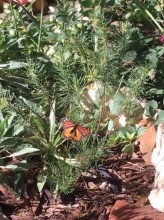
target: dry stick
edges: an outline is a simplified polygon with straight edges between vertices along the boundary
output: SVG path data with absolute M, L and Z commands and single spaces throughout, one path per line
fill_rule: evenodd
M 140 174 L 127 178 L 126 179 L 124 182 L 129 182 L 133 180 L 140 179 L 138 178 L 143 177 L 143 173 L 140 173 Z
M 127 194 L 131 192 L 136 192 L 136 188 L 134 189 L 128 189 L 124 191 L 124 195 L 125 194 L 127 193 Z M 144 188 L 146 185 L 147 184 L 140 184 L 142 185 L 137 185 L 137 190 Z
M 137 164 L 133 164 L 132 162 L 127 162 L 128 164 L 133 165 L 141 169 L 145 169 Z

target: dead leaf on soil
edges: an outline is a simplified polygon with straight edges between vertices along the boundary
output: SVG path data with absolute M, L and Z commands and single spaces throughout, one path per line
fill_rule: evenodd
M 152 152 L 155 146 L 156 138 L 156 127 L 153 125 L 152 124 L 153 122 L 149 119 L 145 119 L 141 120 L 138 124 L 138 126 L 142 126 L 147 127 L 147 130 L 140 136 L 138 140 L 140 143 L 140 149 L 142 153 L 143 158 L 145 162 L 145 163 L 150 164 L 151 162 L 151 158 Z
M 7 191 L 0 183 L 0 192 L 5 195 L 7 192 Z
M 125 219 L 132 220 L 139 220 L 143 219 L 158 220 L 163 219 L 163 213 L 156 210 L 151 207 L 152 206 L 141 207 L 137 205 L 128 203 L 128 202 L 121 200 L 117 200 L 113 207 L 112 206 L 111 212 L 109 216 L 109 219 L 112 220 L 127 220 Z

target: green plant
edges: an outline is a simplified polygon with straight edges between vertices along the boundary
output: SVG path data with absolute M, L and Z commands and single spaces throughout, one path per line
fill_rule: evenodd
M 111 14 L 112 8 L 116 7 L 121 10 L 123 9 L 111 1 L 97 2 L 79 1 L 77 6 L 74 1 L 61 1 L 50 13 L 49 17 L 43 17 L 43 8 L 40 15 L 33 15 L 30 6 L 26 8 L 21 4 L 17 11 L 11 4 L 6 6 L 7 20 L 1 19 L 3 24 L 0 28 L 3 34 L 0 43 L 0 78 L 2 95 L 0 99 L 1 108 L 4 114 L 14 114 L 14 121 L 18 127 L 22 136 L 18 138 L 12 133 L 6 139 L 14 141 L 16 148 L 9 144 L 9 152 L 5 157 L 20 156 L 26 163 L 31 156 L 38 155 L 42 158 L 44 174 L 38 174 L 38 186 L 41 191 L 48 182 L 54 195 L 58 190 L 67 193 L 73 189 L 81 171 L 90 167 L 93 161 L 99 160 L 100 156 L 104 154 L 104 148 L 108 139 L 107 132 L 112 130 L 115 122 L 111 117 L 113 113 L 118 119 L 125 111 L 129 118 L 139 109 L 139 102 L 137 98 L 142 96 L 145 92 L 145 87 L 151 78 L 149 74 L 152 65 L 149 60 L 145 63 L 146 53 L 141 53 L 148 41 L 139 28 L 133 27 L 133 23 L 123 20 L 119 27 L 112 25 L 112 19 L 115 14 Z M 86 124 L 93 132 L 89 138 L 79 143 L 64 140 L 61 134 L 62 127 L 61 122 L 62 117 L 67 117 L 78 123 Z M 132 142 L 139 134 L 132 126 L 118 132 L 116 140 L 122 143 L 126 152 L 132 155 Z M 84 98 L 87 103 L 86 109 L 84 106 Z M 5 149 L 2 135 L 1 140 Z M 13 128 L 9 123 L 9 130 Z M 125 88 L 128 92 L 122 93 Z M 93 95 L 88 96 L 89 92 Z
M 117 143 L 121 148 L 121 152 L 126 153 L 129 157 L 132 156 L 132 155 L 134 151 L 134 144 L 135 140 L 136 140 L 145 132 L 146 128 L 143 127 L 135 128 L 131 126 L 127 126 L 123 128 L 120 128 L 118 132 L 114 135 L 116 138 L 114 142 L 115 142 L 115 146 Z
M 144 3 L 140 1 L 136 0 L 131 1 L 134 3 L 135 3 L 140 10 L 140 11 L 143 15 L 144 13 L 147 20 L 151 19 L 152 24 L 156 26 L 157 27 L 159 31 L 163 33 L 163 28 L 161 24 L 162 22 L 163 17 L 164 19 L 163 12 L 163 5 L 162 1 L 149 1 L 149 0 Z

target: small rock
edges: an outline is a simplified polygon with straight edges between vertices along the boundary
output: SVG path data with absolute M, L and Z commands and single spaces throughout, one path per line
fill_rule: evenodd
M 100 186 L 99 187 L 100 189 L 105 190 L 108 184 L 106 183 L 108 182 L 102 182 Z
M 97 185 L 92 182 L 88 182 L 88 185 L 89 189 L 93 190 L 91 189 L 97 189 L 98 188 Z

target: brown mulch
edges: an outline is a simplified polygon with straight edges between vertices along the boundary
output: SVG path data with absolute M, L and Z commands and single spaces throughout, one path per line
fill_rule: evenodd
M 152 184 L 154 180 L 154 170 L 152 165 L 146 165 L 143 159 L 138 157 L 130 159 L 115 156 L 103 160 L 103 165 L 114 181 L 111 183 L 111 177 L 108 178 L 102 175 L 99 169 L 93 168 L 85 172 L 83 172 L 76 185 L 76 188 L 73 193 L 66 195 L 58 195 L 55 199 L 47 188 L 45 189 L 40 197 L 36 196 L 37 194 L 35 187 L 35 181 L 28 182 L 26 192 L 23 196 L 22 200 L 16 199 L 14 193 L 11 188 L 7 189 L 0 185 L 0 202 L 1 212 L 10 219 L 15 220 L 41 220 L 45 219 L 68 220 L 83 220 L 87 219 L 92 220 L 106 220 L 109 218 L 109 214 L 112 207 L 117 200 L 124 200 L 132 204 L 144 205 L 148 203 L 147 197 L 152 187 Z M 122 189 L 122 191 L 113 190 L 112 184 L 116 184 L 116 187 L 119 179 Z

